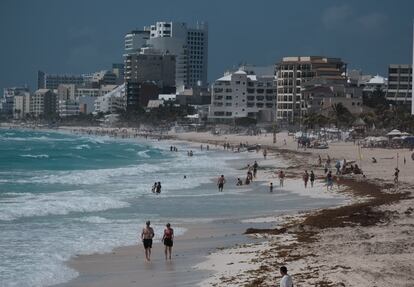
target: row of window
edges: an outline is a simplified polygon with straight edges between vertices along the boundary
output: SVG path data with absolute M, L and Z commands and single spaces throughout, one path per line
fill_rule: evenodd
M 388 89 L 393 90 L 399 89 L 400 90 L 411 90 L 411 85 L 402 84 L 398 85 L 396 85 L 392 84 L 388 86 Z
M 412 74 L 412 68 L 390 68 L 389 70 L 389 74 Z
M 306 71 L 302 72 L 298 71 L 297 73 L 296 71 L 296 78 L 301 78 L 314 77 L 315 75 L 315 73 L 310 71 Z M 281 72 L 280 74 L 279 72 L 279 77 L 282 78 L 293 78 L 294 76 L 294 72 Z
M 272 94 L 276 91 L 273 89 L 256 89 L 256 93 L 260 94 L 264 94 L 262 93 L 266 92 L 266 94 Z M 255 89 L 248 88 L 247 90 L 247 94 L 248 93 L 250 94 L 255 93 Z
M 282 64 L 278 66 L 278 70 L 294 70 L 296 68 L 298 70 L 309 70 L 311 69 L 311 65 L 309 64 Z
M 288 102 L 292 102 L 293 100 L 293 96 L 291 95 L 278 95 L 277 100 L 278 98 L 278 102 L 283 102 L 281 101 Z M 300 96 L 296 96 L 296 101 L 300 101 L 301 99 L 301 97 Z
M 282 88 L 278 88 L 277 91 L 278 94 L 292 94 L 294 92 L 294 88 L 290 87 L 286 87 Z M 301 88 L 297 87 L 296 88 L 296 93 L 300 93 L 301 92 Z

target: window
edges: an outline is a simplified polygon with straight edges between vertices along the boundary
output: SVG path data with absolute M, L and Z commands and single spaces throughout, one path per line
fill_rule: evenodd
M 234 83 L 239 84 L 240 84 L 240 81 L 237 81 Z
M 214 116 L 224 116 L 224 112 L 222 111 L 218 112 L 214 112 Z
M 255 91 L 259 94 L 263 94 L 264 93 L 264 89 L 258 89 Z
M 226 116 L 232 116 L 232 112 L 226 112 Z

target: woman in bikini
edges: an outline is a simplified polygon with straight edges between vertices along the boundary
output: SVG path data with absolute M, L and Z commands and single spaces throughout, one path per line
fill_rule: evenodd
M 171 227 L 170 223 L 167 223 L 162 240 L 165 246 L 165 258 L 166 260 L 169 259 L 171 260 L 171 256 L 173 243 L 174 233 L 173 229 Z

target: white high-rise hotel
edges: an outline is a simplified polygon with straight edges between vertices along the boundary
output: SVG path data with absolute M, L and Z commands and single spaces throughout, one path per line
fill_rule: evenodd
M 177 90 L 181 90 L 185 87 L 191 87 L 199 84 L 206 85 L 207 81 L 208 49 L 208 28 L 207 24 L 203 22 L 197 23 L 196 27 L 188 27 L 186 23 L 176 22 L 157 22 L 153 25 L 145 27 L 143 31 L 133 31 L 125 35 L 125 50 L 126 54 L 137 52 L 143 46 L 151 47 L 164 53 L 169 53 L 176 56 L 176 86 Z

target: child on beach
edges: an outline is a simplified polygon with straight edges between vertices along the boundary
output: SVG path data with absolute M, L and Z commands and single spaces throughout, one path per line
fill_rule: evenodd
M 237 178 L 237 184 L 235 185 L 239 186 L 243 185 L 243 183 L 241 179 L 239 178 Z

